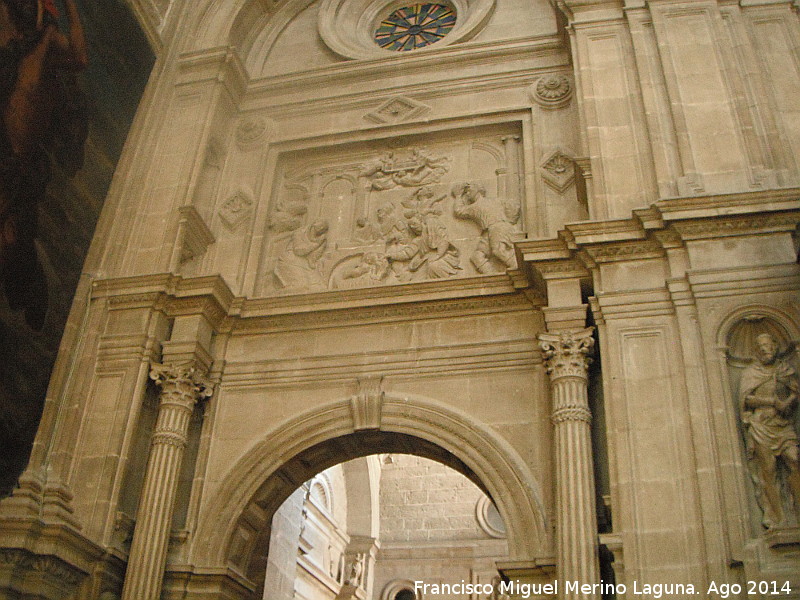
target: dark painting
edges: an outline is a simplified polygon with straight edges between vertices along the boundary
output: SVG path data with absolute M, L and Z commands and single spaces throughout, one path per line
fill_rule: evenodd
M 88 247 L 128 131 L 153 63 L 153 54 L 124 0 L 0 0 L 0 259 L 0 497 L 9 492 L 25 464 L 40 416 L 49 378 Z

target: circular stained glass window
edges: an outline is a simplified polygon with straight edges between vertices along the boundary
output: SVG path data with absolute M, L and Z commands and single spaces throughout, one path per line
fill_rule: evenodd
M 456 22 L 456 14 L 454 9 L 447 5 L 432 3 L 410 5 L 396 10 L 380 23 L 374 34 L 375 42 L 383 48 L 396 51 L 407 51 L 425 47 L 442 39 L 452 30 Z

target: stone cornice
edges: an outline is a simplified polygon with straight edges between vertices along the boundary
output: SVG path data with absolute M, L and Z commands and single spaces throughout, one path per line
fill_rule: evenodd
M 435 53 L 345 62 L 289 75 L 280 75 L 253 80 L 248 87 L 247 109 L 266 108 L 283 116 L 318 112 L 333 104 L 339 109 L 343 106 L 361 106 L 387 95 L 415 95 L 423 92 L 426 98 L 432 97 L 430 84 L 416 85 L 408 74 L 428 75 L 439 81 L 440 95 L 450 95 L 458 88 L 477 90 L 529 84 L 542 75 L 552 73 L 572 74 L 568 54 L 560 37 L 555 34 L 514 40 L 503 44 L 471 42 L 443 49 Z M 378 89 L 372 84 L 376 80 L 381 80 L 382 84 Z M 502 64 L 502 68 L 490 68 L 495 64 Z M 360 81 L 364 87 L 354 88 Z M 476 67 L 485 67 L 477 72 Z
M 182 54 L 178 60 L 177 86 L 189 85 L 207 82 L 219 82 L 224 84 L 232 98 L 239 98 L 244 94 L 249 82 L 249 78 L 244 66 L 237 52 L 232 48 L 223 46 L 206 50 Z
M 800 188 L 762 192 L 668 199 L 656 202 L 651 207 L 634 211 L 632 219 L 623 220 L 598 221 L 567 224 L 557 237 L 547 240 L 524 240 L 516 244 L 524 262 L 562 260 L 574 257 L 577 251 L 604 247 L 629 246 L 638 242 L 668 246 L 678 240 L 697 239 L 695 234 L 708 232 L 721 237 L 792 230 L 800 221 Z
M 712 239 L 793 231 L 800 222 L 800 187 L 756 192 L 662 199 L 647 208 L 634 210 L 631 219 L 580 222 L 566 225 L 556 238 L 544 240 L 524 240 L 516 243 L 518 260 L 529 274 L 535 287 L 542 287 L 541 282 L 554 279 L 577 279 L 589 282 L 591 272 L 601 264 L 659 258 L 670 250 L 681 247 L 694 240 Z
M 92 570 L 93 564 L 105 554 L 104 550 L 81 534 L 73 526 L 43 521 L 37 518 L 25 518 L 9 514 L 0 520 L 0 528 L 3 532 L 3 539 L 0 550 L 7 553 L 5 562 L 12 563 L 16 560 L 44 560 L 43 565 L 51 564 L 65 569 L 81 579 Z

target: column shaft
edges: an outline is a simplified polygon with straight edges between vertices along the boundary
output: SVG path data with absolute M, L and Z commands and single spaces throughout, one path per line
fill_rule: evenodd
M 162 388 L 158 416 L 152 440 L 142 494 L 139 503 L 136 523 L 128 563 L 123 591 L 122 600 L 159 600 L 165 567 L 179 477 L 188 437 L 189 422 L 198 397 L 210 395 L 210 386 L 194 378 L 194 368 L 190 366 L 179 366 L 171 369 L 158 365 L 151 371 L 151 376 Z
M 592 329 L 575 332 L 564 332 L 558 335 L 543 334 L 540 339 L 551 381 L 556 469 L 556 526 L 557 570 L 562 598 L 566 600 L 592 598 L 600 598 L 598 593 L 580 593 L 580 585 L 600 583 L 597 550 L 597 527 L 591 434 L 591 415 L 588 402 L 588 356 L 593 346 Z M 566 585 L 568 581 L 578 583 L 577 590 Z

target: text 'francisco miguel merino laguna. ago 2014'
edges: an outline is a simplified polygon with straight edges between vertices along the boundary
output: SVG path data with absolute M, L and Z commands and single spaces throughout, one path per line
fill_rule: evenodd
M 791 594 L 789 582 L 778 582 L 754 581 L 744 585 L 711 582 L 707 589 L 699 589 L 694 584 L 678 583 L 640 583 L 635 580 L 630 588 L 624 584 L 607 583 L 602 580 L 598 583 L 589 584 L 571 580 L 560 581 L 556 580 L 546 583 L 524 583 L 517 580 L 501 581 L 496 591 L 492 583 L 477 583 L 462 581 L 455 583 L 427 583 L 416 579 L 414 583 L 414 590 L 417 595 L 433 596 L 442 595 L 456 596 L 461 595 L 483 594 L 490 596 L 495 593 L 511 595 L 516 597 L 527 598 L 534 596 L 557 596 L 562 588 L 564 593 L 591 594 L 615 594 L 620 595 L 628 593 L 654 599 L 694 595 L 724 599 L 737 595 L 744 591 L 749 595 L 754 594 L 778 596 Z

